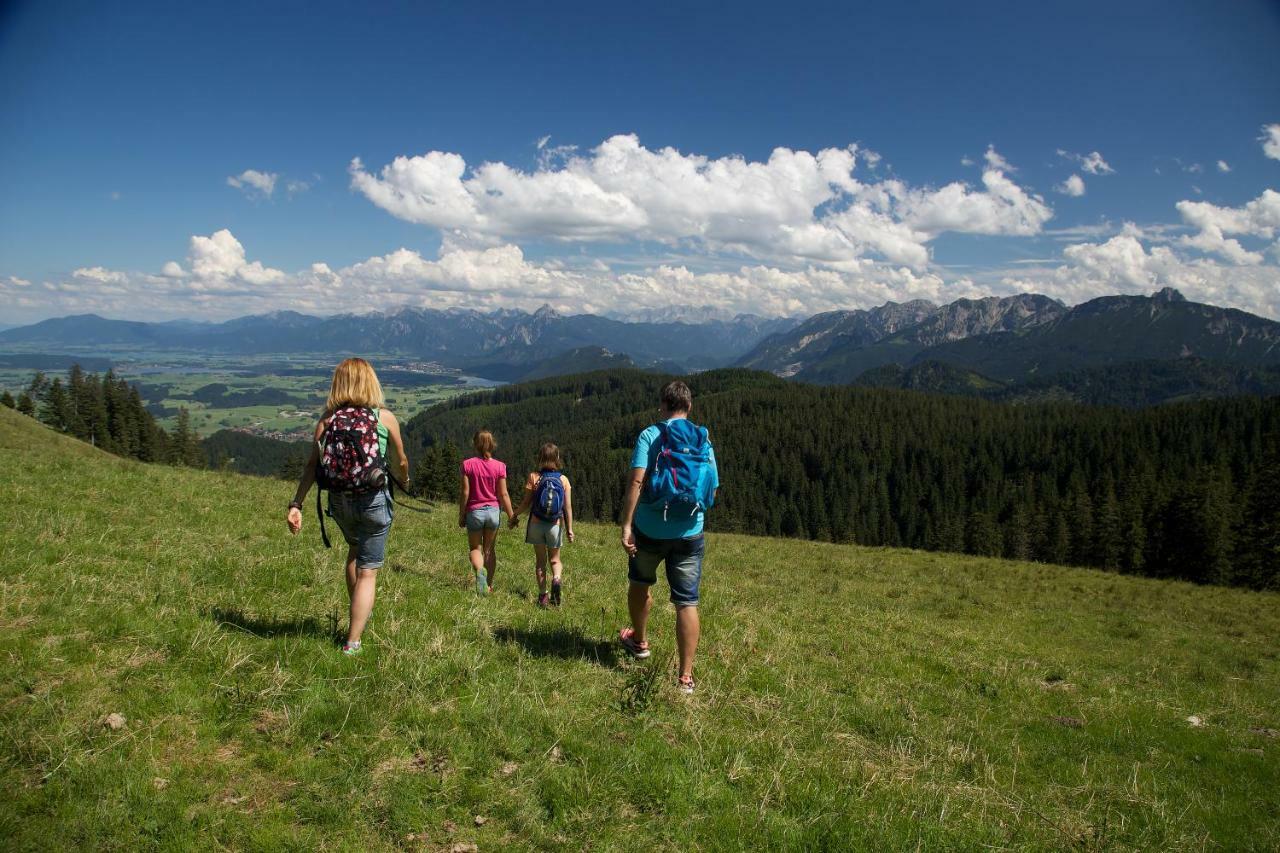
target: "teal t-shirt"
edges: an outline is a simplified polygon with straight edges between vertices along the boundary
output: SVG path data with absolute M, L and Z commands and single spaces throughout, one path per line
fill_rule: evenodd
M 655 539 L 673 539 L 694 537 L 702 533 L 704 522 L 704 513 L 700 510 L 691 516 L 663 518 L 664 508 L 660 503 L 644 503 L 642 491 L 641 501 L 637 505 L 633 520 L 633 526 L 646 536 Z M 659 426 L 653 425 L 643 430 L 636 442 L 631 463 L 632 468 L 653 469 L 659 449 L 656 443 L 660 435 Z M 719 488 L 718 473 L 713 446 L 710 450 L 710 459 L 713 488 Z
M 381 423 L 380 418 L 380 410 L 373 407 L 372 411 L 377 423 L 376 430 L 379 446 L 379 451 L 383 458 L 386 459 L 387 449 L 389 437 L 389 432 L 386 426 Z

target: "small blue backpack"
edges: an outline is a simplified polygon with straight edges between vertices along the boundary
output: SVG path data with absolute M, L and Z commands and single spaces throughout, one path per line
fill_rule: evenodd
M 708 437 L 708 431 L 685 418 L 658 424 L 659 436 L 655 443 L 658 451 L 647 481 L 645 498 L 647 503 L 663 503 L 664 521 L 671 512 L 690 516 L 701 510 L 709 509 L 714 503 L 714 494 L 711 446 Z
M 535 487 L 531 511 L 533 515 L 541 520 L 549 522 L 557 522 L 562 517 L 565 501 L 565 492 L 561 472 L 553 470 L 543 470 Z

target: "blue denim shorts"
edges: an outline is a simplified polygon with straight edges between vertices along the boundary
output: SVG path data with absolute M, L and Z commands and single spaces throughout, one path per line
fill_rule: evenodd
M 561 548 L 563 543 L 563 527 L 560 520 L 552 522 L 540 519 L 530 514 L 526 527 L 525 544 L 540 545 L 552 548 Z
M 670 591 L 670 601 L 677 606 L 696 606 L 699 602 L 699 589 L 705 542 L 703 534 L 688 538 L 664 539 L 653 539 L 632 528 L 638 552 L 629 558 L 628 579 L 634 583 L 650 586 L 656 583 L 658 565 L 665 561 L 665 569 Z
M 486 529 L 498 529 L 500 525 L 500 512 L 498 506 L 484 506 L 471 509 L 466 514 L 466 529 L 470 532 L 476 532 Z
M 356 547 L 356 564 L 359 569 L 379 569 L 385 561 L 386 540 L 393 518 L 392 504 L 385 491 L 362 493 L 330 492 L 328 515 L 337 523 L 348 545 Z

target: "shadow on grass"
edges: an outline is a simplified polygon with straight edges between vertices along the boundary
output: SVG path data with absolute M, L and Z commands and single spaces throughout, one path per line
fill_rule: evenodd
M 618 663 L 616 647 L 610 642 L 587 638 L 580 629 L 560 627 L 528 630 L 506 626 L 497 626 L 492 633 L 497 642 L 518 644 L 528 654 L 539 657 L 554 657 L 564 659 L 578 659 L 593 662 L 606 667 L 615 667 Z
M 289 619 L 279 619 L 250 615 L 238 608 L 215 607 L 204 612 L 208 617 L 217 623 L 219 627 L 238 629 L 262 638 L 282 636 L 307 636 L 327 640 L 339 646 L 346 638 L 339 630 L 337 615 L 330 614 L 322 621 L 313 617 Z

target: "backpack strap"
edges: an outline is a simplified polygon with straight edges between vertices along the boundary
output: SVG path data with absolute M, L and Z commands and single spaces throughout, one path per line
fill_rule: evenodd
M 323 544 L 327 548 L 331 548 L 331 544 L 325 528 L 324 514 L 322 510 L 321 501 L 321 489 L 317 488 L 316 493 L 316 507 Z
M 388 500 L 400 507 L 422 513 L 430 513 L 434 508 L 434 504 L 430 501 L 422 501 L 425 506 L 417 507 L 405 503 L 403 498 L 410 497 L 407 488 L 389 470 L 385 471 L 387 475 L 387 492 Z M 394 497 L 394 491 L 399 488 L 402 498 L 398 502 Z M 418 497 L 413 500 L 423 500 Z

